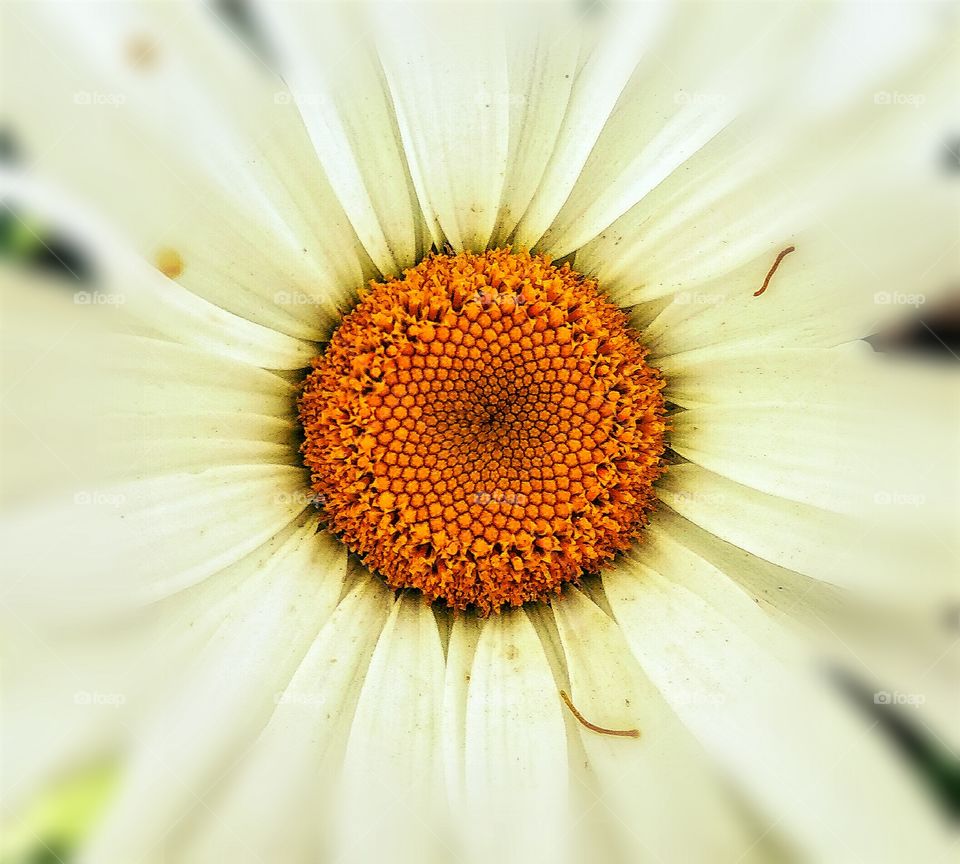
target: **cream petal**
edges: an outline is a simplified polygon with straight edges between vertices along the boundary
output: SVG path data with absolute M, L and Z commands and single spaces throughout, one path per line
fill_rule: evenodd
M 658 495 L 665 504 L 714 536 L 778 566 L 833 585 L 865 592 L 877 599 L 894 600 L 910 606 L 937 601 L 946 602 L 955 584 L 948 549 L 932 541 L 929 530 L 916 532 L 907 525 L 862 514 L 842 514 L 762 492 L 723 477 L 692 463 L 673 466 L 658 484 Z M 903 579 L 904 571 L 916 574 L 908 582 Z
M 119 332 L 133 332 L 138 324 L 154 335 L 267 369 L 298 369 L 307 366 L 317 351 L 314 343 L 289 336 L 231 313 L 193 293 L 164 275 L 134 251 L 101 219 L 60 190 L 34 176 L 28 176 L 6 168 L 0 168 L 0 192 L 12 207 L 76 242 L 91 259 L 95 280 L 93 284 L 77 282 L 71 311 L 73 318 L 95 311 L 112 313 L 101 324 Z M 39 321 L 22 312 L 16 318 L 18 328 L 35 327 Z M 28 292 L 35 279 L 29 275 L 21 275 L 18 280 Z
M 101 454 L 102 427 L 99 422 L 96 394 L 103 379 L 103 340 L 109 333 L 111 312 L 103 307 L 86 307 L 87 314 L 79 314 L 69 279 L 24 274 L 22 270 L 0 265 L 0 278 L 3 282 L 3 313 L 0 317 L 0 367 L 3 371 L 3 399 L 0 434 L 6 452 L 12 455 L 1 462 L 0 502 L 8 509 L 45 496 L 61 495 L 96 485 L 110 454 Z
M 870 435 L 877 430 L 877 418 L 837 405 L 801 404 L 776 404 L 706 406 L 685 411 L 672 418 L 671 447 L 685 458 L 718 474 L 762 492 L 839 513 L 859 514 L 872 508 L 876 495 L 885 488 L 911 488 L 887 484 L 877 473 L 883 468 L 899 474 L 903 466 L 883 463 L 892 454 L 883 441 Z
M 3 613 L 3 651 L 6 663 L 4 686 L 4 722 L 0 728 L 0 741 L 4 754 L 4 791 L 1 812 L 8 828 L 17 824 L 37 801 L 80 766 L 109 763 L 128 734 L 127 725 L 143 717 L 145 704 L 151 704 L 149 688 L 142 685 L 142 671 L 145 652 L 144 640 L 153 637 L 148 628 L 115 627 L 108 637 L 66 636 L 39 630 L 4 608 Z
M 533 248 L 549 229 L 575 184 L 591 151 L 641 56 L 650 46 L 660 25 L 665 5 L 660 3 L 645 4 L 620 4 L 593 7 L 600 20 L 594 25 L 587 20 L 581 24 L 585 43 L 569 100 L 553 151 L 536 192 L 515 232 L 514 243 L 519 248 Z
M 454 820 L 461 820 L 458 828 L 462 831 L 469 822 L 465 796 L 464 755 L 466 748 L 466 728 L 467 698 L 473 663 L 481 630 L 481 621 L 473 616 L 459 616 L 453 621 L 447 651 L 445 671 L 442 728 L 442 741 L 446 784 L 450 812 Z
M 171 280 L 160 277 L 143 262 L 131 262 L 133 273 L 114 284 L 123 286 L 122 290 L 129 303 L 125 311 L 165 336 L 181 343 L 266 369 L 297 370 L 304 368 L 319 352 L 314 342 L 292 337 L 229 312 L 187 290 Z M 276 294 L 281 299 L 296 296 L 287 290 Z
M 729 350 L 721 354 L 710 350 L 685 352 L 657 359 L 656 364 L 666 379 L 665 397 L 671 402 L 687 408 L 714 405 L 777 403 L 787 402 L 801 404 L 832 402 L 847 403 L 852 400 L 866 404 L 877 395 L 887 365 L 866 342 L 855 342 L 829 349 Z
M 766 86 L 780 105 L 790 105 L 791 113 L 767 103 L 761 123 L 747 113 L 734 125 L 708 141 L 679 171 L 669 176 L 622 219 L 578 255 L 578 265 L 597 273 L 615 294 L 628 304 L 665 293 L 671 285 L 699 283 L 708 274 L 727 273 L 761 250 L 770 247 L 776 237 L 787 239 L 805 223 L 804 214 L 824 220 L 823 204 L 864 189 L 855 183 L 869 180 L 881 187 L 873 173 L 880 159 L 890 171 L 917 170 L 915 155 L 929 146 L 936 119 L 946 110 L 946 68 L 941 57 L 947 38 L 931 16 L 911 16 L 905 7 L 891 12 L 901 21 L 868 20 L 862 10 L 847 23 L 847 37 L 871 51 L 870 64 L 853 66 L 844 60 L 831 89 L 814 94 L 804 92 L 812 78 L 794 75 L 796 62 L 814 50 L 823 51 L 838 41 L 827 8 L 812 14 L 822 19 L 799 31 L 786 25 L 766 35 L 783 58 L 768 67 Z M 878 107 L 874 95 L 881 84 L 891 80 L 906 87 L 927 83 L 929 128 Z M 881 38 L 896 43 L 897 51 L 874 51 Z M 841 168 L 852 168 L 844 184 L 832 182 Z M 730 58 L 718 55 L 711 59 L 716 67 L 728 67 Z M 873 132 L 868 148 L 861 142 L 865 126 Z M 739 13 L 734 6 L 717 14 L 722 19 Z M 911 20 L 927 32 L 909 34 Z M 815 154 L 810 148 L 811 134 L 818 134 Z
M 735 782 L 769 815 L 769 831 L 788 836 L 800 854 L 815 860 L 873 860 L 894 862 L 919 855 L 933 860 L 945 851 L 946 837 L 930 804 L 874 728 L 837 701 L 823 683 L 810 680 L 785 634 L 772 627 L 759 608 L 720 571 L 673 540 L 657 539 L 669 555 L 651 555 L 644 548 L 602 578 L 608 599 L 634 655 L 679 716 Z
M 279 81 L 249 55 L 206 8 L 126 3 L 121 7 L 82 2 L 61 9 L 43 4 L 20 8 L 9 22 L 12 33 L 6 59 L 23 84 L 11 104 L 11 125 L 35 172 L 51 178 L 94 206 L 144 257 L 174 275 L 181 285 L 228 311 L 288 335 L 308 339 L 322 339 L 369 272 L 368 260 L 316 159 L 297 112 Z M 168 249 L 175 250 L 181 264 L 172 268 Z
M 760 557 L 784 567 L 830 583 L 852 587 L 876 586 L 876 565 L 883 564 L 884 554 L 870 555 L 870 545 L 858 542 L 870 536 L 870 525 L 866 520 L 790 500 L 739 484 L 694 464 L 674 465 L 658 483 L 658 497 L 675 511 L 718 537 Z
M 579 731 L 590 766 L 597 777 L 597 795 L 613 816 L 613 824 L 622 845 L 622 861 L 738 861 L 754 841 L 702 750 L 634 660 L 617 624 L 576 589 L 568 589 L 553 608 L 569 672 L 572 702 L 587 719 L 609 729 L 639 730 L 640 738 L 606 736 L 580 726 Z
M 436 834 L 443 802 L 440 727 L 444 669 L 443 652 L 433 611 L 418 597 L 403 594 L 395 603 L 378 642 L 363 685 L 346 750 L 341 818 L 338 822 L 338 861 L 366 862 L 386 858 L 399 862 L 439 861 L 442 847 Z
M 868 690 L 904 694 L 894 710 L 906 708 L 936 738 L 955 748 L 958 743 L 955 718 L 959 697 L 955 685 L 960 659 L 954 635 L 943 623 L 943 612 L 956 597 L 955 571 L 936 559 L 940 544 L 914 544 L 912 549 L 891 533 L 877 528 L 846 533 L 846 547 L 857 551 L 845 556 L 847 567 L 834 581 L 843 588 L 772 563 L 724 541 L 721 537 L 667 511 L 659 511 L 650 522 L 650 537 L 654 550 L 662 533 L 680 541 L 683 546 L 733 578 L 757 605 L 786 625 L 800 632 L 825 667 L 846 672 Z M 822 542 L 810 526 L 794 525 L 794 530 L 811 548 Z M 840 556 L 839 547 L 830 548 L 828 539 L 816 565 L 834 566 L 830 556 Z M 904 572 L 914 573 L 910 580 L 903 580 Z M 762 523 L 755 533 L 763 535 Z M 784 547 L 794 548 L 785 538 Z
M 576 861 L 585 859 L 616 860 L 620 838 L 610 824 L 615 820 L 605 802 L 580 735 L 581 728 L 573 713 L 565 706 L 561 708 L 566 733 L 568 769 L 566 815 L 564 824 L 550 829 L 562 832 L 555 842 L 556 846 L 563 846 L 567 860 Z M 538 635 L 558 692 L 571 693 L 571 686 L 567 662 L 560 634 L 550 606 L 535 603 L 524 610 Z
M 774 509 L 787 519 L 790 505 L 765 500 L 770 495 L 809 505 L 792 509 L 796 517 L 804 514 L 827 531 L 828 514 L 817 514 L 817 508 L 851 516 L 835 520 L 846 531 L 866 531 L 870 524 L 894 530 L 900 537 L 919 536 L 948 532 L 959 480 L 940 469 L 943 455 L 951 451 L 960 416 L 956 379 L 944 369 L 876 354 L 863 342 L 830 349 L 692 351 L 657 361 L 667 380 L 666 399 L 692 409 L 674 416 L 672 446 L 688 459 L 766 496 L 745 490 L 746 505 L 763 522 Z M 737 423 L 735 454 L 730 461 L 720 454 L 719 440 L 729 436 L 731 423 Z M 909 393 L 910 410 L 891 410 L 902 403 Z M 692 503 L 716 508 L 720 501 Z M 696 498 L 702 490 L 690 486 L 689 493 Z M 732 496 L 737 487 L 729 485 L 724 497 Z M 680 500 L 677 508 L 689 508 L 691 502 Z M 797 472 L 807 475 L 796 483 Z M 795 545 L 776 542 L 783 549 Z
M 565 705 L 561 709 L 566 734 L 568 767 L 566 815 L 564 823 L 550 829 L 560 832 L 555 845 L 564 847 L 564 853 L 569 861 L 593 859 L 614 861 L 620 852 L 620 836 L 612 825 L 616 820 L 606 802 L 581 737 L 581 728 L 574 714 Z M 571 693 L 571 683 L 567 661 L 560 633 L 550 607 L 542 604 L 535 604 L 524 609 L 538 636 L 558 692 Z
M 97 384 L 97 398 L 105 416 L 113 412 L 137 413 L 154 418 L 158 415 L 184 413 L 192 407 L 202 406 L 205 411 L 215 413 L 250 413 L 292 419 L 295 411 L 296 387 L 284 379 L 267 371 L 221 357 L 200 349 L 138 336 L 113 336 L 103 340 L 104 379 Z
M 104 616 L 116 611 L 153 602 L 203 580 L 245 556 L 300 515 L 309 502 L 304 470 L 278 464 L 223 467 L 137 480 L 77 492 L 70 498 L 10 514 L 2 528 L 8 583 L 6 602 L 28 618 Z M 50 525 L 57 525 L 57 544 L 49 543 Z
M 202 864 L 214 860 L 258 861 L 271 860 L 295 861 L 318 860 L 317 844 L 328 844 L 336 786 L 333 781 L 340 768 L 355 709 L 369 665 L 392 603 L 392 595 L 375 576 L 362 576 L 348 596 L 341 601 L 322 628 L 285 689 L 278 695 L 271 720 L 237 766 L 218 785 L 218 793 L 207 798 L 214 812 L 184 842 L 180 860 Z
M 116 801 L 84 850 L 81 862 L 128 862 L 151 856 L 172 828 L 193 808 L 200 807 L 209 787 L 236 756 L 263 729 L 275 707 L 277 694 L 282 692 L 313 641 L 319 627 L 336 605 L 346 571 L 346 550 L 332 537 L 315 534 L 315 526 L 308 522 L 292 534 L 275 556 L 237 592 L 230 613 L 191 665 L 174 698 L 164 706 L 141 736 L 137 752 L 125 773 Z
M 822 622 L 839 620 L 858 596 L 849 590 L 775 564 L 730 543 L 702 528 L 690 520 L 668 510 L 659 510 L 651 519 L 649 537 L 651 553 L 660 561 L 665 561 L 672 548 L 670 541 L 676 541 L 725 573 L 740 586 L 757 605 L 783 625 L 796 625 L 809 636 L 818 636 L 822 631 Z
M 802 231 L 787 230 L 765 240 L 762 250 L 749 250 L 733 269 L 712 268 L 710 254 L 703 258 L 706 270 L 689 280 L 651 285 L 651 300 L 635 307 L 630 320 L 643 330 L 645 341 L 655 359 L 684 353 L 703 358 L 742 352 L 834 346 L 880 332 L 926 304 L 934 305 L 954 276 L 955 264 L 942 250 L 950 245 L 940 227 L 947 207 L 934 204 L 927 212 L 919 212 L 902 195 L 870 201 L 859 210 Z M 910 211 L 912 223 L 929 226 L 930 231 L 898 241 L 904 228 L 876 225 L 877 214 L 889 214 L 892 200 L 904 200 L 899 215 Z M 756 296 L 781 253 L 793 246 L 795 250 L 783 257 L 762 296 Z M 625 305 L 639 301 L 613 290 L 614 300 Z M 864 231 L 868 224 L 872 230 L 855 246 L 849 234 Z M 636 272 L 641 279 L 646 264 L 638 261 Z M 744 238 L 752 229 L 744 225 Z M 577 266 L 587 268 L 578 256 Z
M 354 9 L 334 4 L 293 4 L 283 7 L 263 2 L 256 8 L 273 39 L 283 73 L 328 177 L 368 254 L 382 273 L 392 275 L 414 265 L 423 252 L 423 225 L 390 97 L 377 59 L 371 54 L 363 32 L 363 23 L 350 14 Z
M 168 473 L 230 465 L 294 465 L 298 459 L 299 427 L 290 419 L 246 413 L 181 413 L 147 417 L 137 414 L 120 414 L 110 418 L 105 445 L 112 453 L 111 468 L 120 476 Z
M 904 275 L 912 290 L 928 297 L 946 270 L 941 258 L 956 197 L 932 168 L 950 104 L 946 42 L 949 38 L 932 15 L 910 16 L 904 6 L 870 21 L 855 13 L 844 25 L 851 44 L 863 44 L 870 61 L 855 68 L 839 55 L 833 22 L 827 20 L 798 33 L 787 27 L 776 37 L 785 57 L 771 68 L 767 85 L 771 92 L 756 119 L 747 114 L 719 133 L 576 255 L 577 268 L 599 278 L 617 302 L 626 306 L 672 296 L 662 328 L 665 353 L 691 348 L 689 328 L 668 326 L 695 315 L 699 335 L 717 343 L 723 337 L 789 342 L 791 326 L 801 337 L 829 344 L 866 335 L 879 319 L 905 310 L 892 300 L 875 302 L 875 294 L 903 294 Z M 895 84 L 898 93 L 924 93 L 923 123 L 881 104 L 885 88 Z M 797 59 L 806 54 L 803 70 L 813 69 L 809 57 L 832 49 L 831 86 L 807 89 L 811 76 L 794 74 Z M 779 270 L 765 303 L 753 299 L 778 251 L 792 245 L 798 250 Z M 825 7 L 813 14 L 829 19 L 833 12 Z M 908 229 L 919 222 L 930 230 L 919 232 Z
M 553 9 L 548 21 L 544 21 L 541 8 L 530 6 L 511 9 L 511 25 L 506 34 L 509 92 L 485 94 L 488 99 L 504 102 L 508 105 L 510 123 L 508 164 L 497 223 L 490 245 L 498 247 L 507 243 L 538 189 L 556 143 L 559 130 L 566 112 L 577 69 L 580 46 L 580 29 L 574 7 Z
M 658 310 L 650 321 L 643 321 L 645 343 L 655 358 L 696 352 L 697 357 L 723 356 L 725 352 L 779 350 L 809 347 L 831 347 L 874 332 L 879 308 L 872 302 L 877 280 L 864 267 L 862 257 L 841 247 L 837 238 L 823 234 L 782 232 L 735 269 L 685 284 L 677 282 L 665 287 Z M 763 296 L 755 296 L 779 254 L 792 245 L 796 250 L 783 258 Z M 644 303 L 633 314 L 647 316 Z
M 509 93 L 506 50 L 503 33 L 482 9 L 408 5 L 401 16 L 389 5 L 379 11 L 378 45 L 397 116 L 400 132 L 423 213 L 438 247 L 446 240 L 456 251 L 486 249 L 496 224 L 507 163 L 510 122 L 508 106 L 501 95 Z
M 65 777 L 77 766 L 98 760 L 113 761 L 135 742 L 135 735 L 167 699 L 175 699 L 185 674 L 221 626 L 233 614 L 237 596 L 258 580 L 265 565 L 280 555 L 296 533 L 311 530 L 316 521 L 306 513 L 245 557 L 200 583 L 148 607 L 111 619 L 108 628 L 47 626 L 28 619 L 9 601 L 3 607 L 4 654 L 10 658 L 22 658 L 7 674 L 5 701 L 10 710 L 2 731 L 12 746 L 6 748 L 5 768 L 7 779 L 4 802 L 15 814 L 46 783 Z
M 664 181 L 735 118 L 764 77 L 756 71 L 767 67 L 776 41 L 769 38 L 771 29 L 786 29 L 790 11 L 777 6 L 761 9 L 687 4 L 674 10 L 656 33 L 651 50 L 644 53 L 588 157 L 574 187 L 538 247 L 553 257 L 562 257 L 585 245 Z M 734 56 L 725 56 L 718 64 L 714 46 L 742 41 L 744 32 L 765 34 L 747 42 Z
M 515 610 L 484 620 L 473 663 L 467 697 L 465 768 L 466 795 L 469 815 L 468 860 L 488 860 L 491 855 L 508 862 L 563 862 L 569 849 L 563 841 L 568 792 L 567 746 L 561 705 L 552 673 L 534 627 L 523 611 Z M 509 845 L 501 840 L 508 835 Z
M 695 173 L 700 159 L 690 159 L 707 145 L 711 150 L 714 175 L 703 186 L 732 179 L 749 160 L 753 174 L 738 179 L 760 182 L 762 143 L 790 146 L 790 136 L 779 129 L 771 140 L 753 126 L 755 119 L 774 125 L 783 113 L 773 101 L 790 104 L 791 122 L 834 109 L 844 100 L 860 99 L 862 86 L 874 86 L 888 68 L 921 48 L 924 16 L 901 11 L 869 18 L 820 6 L 814 10 L 782 4 L 757 9 L 730 5 L 679 7 L 640 64 L 592 150 L 576 185 L 540 245 L 553 256 L 563 256 L 588 243 L 665 182 L 669 186 L 678 179 L 670 175 Z M 657 233 L 656 219 L 672 217 L 641 205 L 644 218 L 637 244 L 647 244 L 649 232 Z M 843 38 L 864 42 L 860 63 L 853 67 L 840 48 Z M 611 248 L 615 257 L 634 254 L 634 249 Z M 649 265 L 634 275 L 649 281 Z M 703 212 L 699 221 L 722 227 Z M 734 56 L 724 47 L 735 42 L 740 46 Z M 589 252 L 577 260 L 585 266 L 592 260 Z M 695 250 L 678 246 L 680 257 Z M 615 247 L 627 238 L 617 231 Z M 934 16 L 926 16 L 927 37 Z M 729 134 L 719 135 L 734 122 L 736 126 Z M 758 220 L 757 229 L 766 230 L 766 224 Z

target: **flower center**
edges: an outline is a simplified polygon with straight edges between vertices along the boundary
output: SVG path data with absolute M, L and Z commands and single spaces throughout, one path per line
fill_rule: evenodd
M 481 254 L 431 255 L 399 279 L 369 286 L 354 311 L 346 316 L 305 381 L 298 406 L 305 436 L 301 451 L 331 528 L 394 588 L 418 588 L 430 602 L 441 600 L 454 609 L 474 608 L 484 615 L 529 601 L 546 601 L 629 546 L 645 524 L 656 499 L 651 485 L 661 472 L 665 425 L 661 375 L 643 362 L 646 353 L 623 313 L 600 294 L 595 282 L 544 257 L 498 249 Z

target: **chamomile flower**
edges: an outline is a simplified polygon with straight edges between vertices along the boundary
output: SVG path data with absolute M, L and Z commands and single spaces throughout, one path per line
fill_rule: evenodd
M 23 163 L 4 172 L 10 203 L 79 242 L 94 271 L 71 292 L 21 277 L 10 289 L 8 421 L 20 465 L 11 465 L 4 531 L 8 652 L 22 662 L 8 684 L 7 806 L 12 817 L 73 770 L 116 763 L 118 780 L 76 852 L 78 862 L 614 861 L 936 861 L 949 842 L 936 810 L 871 720 L 823 678 L 817 660 L 869 656 L 866 678 L 877 686 L 903 681 L 865 645 L 852 621 L 901 604 L 903 625 L 941 598 L 952 478 L 936 475 L 951 417 L 947 376 L 876 355 L 862 339 L 945 284 L 952 213 L 937 156 L 949 79 L 950 22 L 938 8 L 778 5 L 253 4 L 243 40 L 219 9 L 178 3 L 10 5 L 4 59 L 17 72 L 9 123 Z M 939 646 L 925 671 L 924 724 L 948 737 L 950 706 L 938 697 Z

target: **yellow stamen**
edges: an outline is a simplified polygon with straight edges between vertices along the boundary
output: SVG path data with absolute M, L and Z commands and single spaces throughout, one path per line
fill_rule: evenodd
M 531 601 L 546 601 L 626 548 L 642 529 L 655 500 L 652 484 L 664 468 L 664 406 L 661 374 L 644 363 L 646 352 L 620 311 L 599 293 L 595 282 L 544 257 L 498 249 L 481 254 L 432 255 L 397 279 L 368 287 L 355 310 L 345 318 L 303 385 L 298 407 L 305 435 L 302 452 L 330 527 L 394 588 L 414 588 L 454 609 L 474 608 L 484 615 Z

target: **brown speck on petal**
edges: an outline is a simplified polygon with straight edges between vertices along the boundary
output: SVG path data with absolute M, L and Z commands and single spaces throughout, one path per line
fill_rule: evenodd
M 175 249 L 168 247 L 163 247 L 156 252 L 155 259 L 155 265 L 159 271 L 171 279 L 175 279 L 181 275 L 184 267 L 182 257 Z
M 158 54 L 158 45 L 155 38 L 143 34 L 139 34 L 131 37 L 127 42 L 125 48 L 126 57 L 131 66 L 141 71 L 149 69 L 156 65 Z

